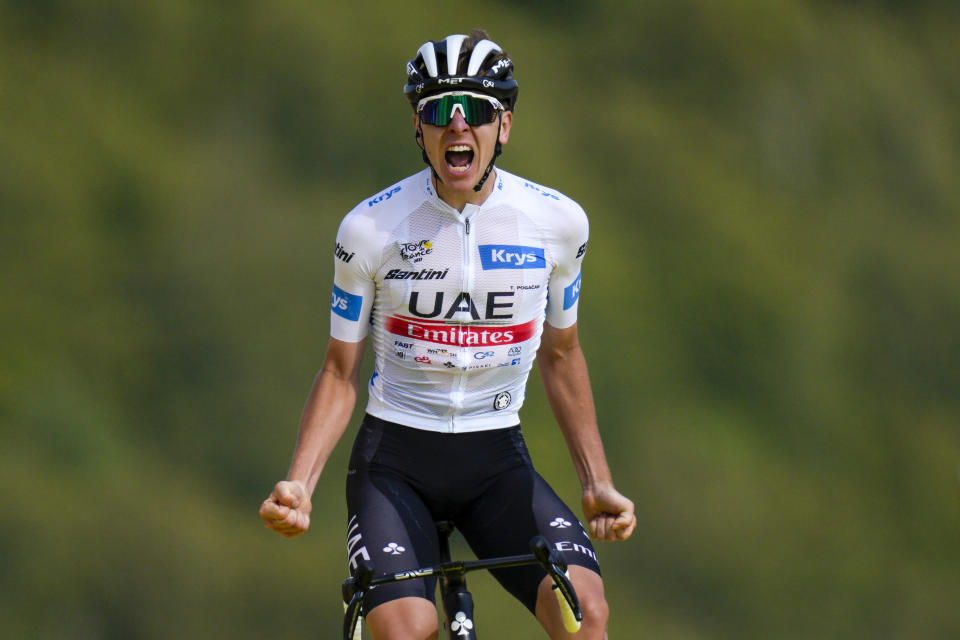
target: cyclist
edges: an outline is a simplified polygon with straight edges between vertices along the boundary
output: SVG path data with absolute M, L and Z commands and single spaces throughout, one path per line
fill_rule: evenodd
M 518 90 L 511 59 L 481 30 L 424 43 L 407 66 L 405 93 L 413 108 L 414 134 L 428 168 L 359 203 L 342 221 L 334 249 L 335 268 L 328 352 L 304 408 L 292 466 L 259 509 L 266 526 L 289 538 L 309 528 L 312 493 L 327 460 L 347 426 L 358 394 L 358 373 L 367 340 L 376 354 L 366 413 L 354 443 L 347 477 L 348 559 L 352 569 L 360 559 L 372 559 L 379 574 L 437 563 L 438 543 L 434 521 L 452 520 L 479 558 L 527 553 L 529 539 L 539 533 L 564 554 L 585 615 L 578 639 L 605 638 L 608 612 L 595 552 L 589 539 L 626 540 L 635 528 L 634 504 L 615 489 L 599 435 L 586 365 L 577 337 L 577 307 L 588 228 L 584 211 L 569 197 L 496 168 L 494 162 L 509 138 Z M 553 410 L 581 481 L 586 530 L 532 466 L 520 431 L 518 413 L 535 357 Z M 435 580 L 412 580 L 378 586 L 364 601 L 367 624 L 375 640 L 436 638 Z M 549 579 L 539 566 L 496 570 L 495 577 L 536 616 L 551 638 L 567 638 Z

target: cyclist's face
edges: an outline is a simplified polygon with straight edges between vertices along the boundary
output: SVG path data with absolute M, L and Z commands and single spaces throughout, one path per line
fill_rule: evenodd
M 496 122 L 472 127 L 465 121 L 461 112 L 457 110 L 448 124 L 443 127 L 420 123 L 418 116 L 414 114 L 414 128 L 420 127 L 424 136 L 420 141 L 434 169 L 440 177 L 442 182 L 437 188 L 443 192 L 451 191 L 465 193 L 473 193 L 473 188 L 481 178 L 493 155 L 496 142 L 507 144 L 512 123 L 512 112 L 504 111 Z

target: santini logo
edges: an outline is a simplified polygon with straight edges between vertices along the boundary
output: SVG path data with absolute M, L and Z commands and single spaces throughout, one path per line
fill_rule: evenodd
M 504 269 L 542 269 L 546 267 L 544 248 L 513 245 L 479 245 L 479 250 L 483 270 Z
M 423 280 L 444 279 L 449 271 L 449 268 L 443 270 L 423 269 L 419 271 L 407 271 L 399 269 L 390 269 L 384 277 L 385 280 L 395 279 L 398 280 Z
M 345 263 L 349 263 L 356 253 L 347 251 L 340 243 L 336 243 L 335 250 L 335 257 L 341 260 Z

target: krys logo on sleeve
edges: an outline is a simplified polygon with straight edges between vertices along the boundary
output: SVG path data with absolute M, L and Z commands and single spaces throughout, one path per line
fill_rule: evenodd
M 578 273 L 577 277 L 569 286 L 564 289 L 564 298 L 563 309 L 566 310 L 571 308 L 577 301 L 579 299 L 581 288 L 582 273 Z
M 546 267 L 544 248 L 514 245 L 478 245 L 483 270 L 504 269 L 542 269 Z
M 338 286 L 334 285 L 331 300 L 331 308 L 332 312 L 348 320 L 353 321 L 359 320 L 363 300 L 362 296 L 349 293 L 342 290 Z

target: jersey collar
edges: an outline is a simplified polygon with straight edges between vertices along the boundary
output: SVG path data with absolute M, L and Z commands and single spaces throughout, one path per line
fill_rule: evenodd
M 460 218 L 472 211 L 475 212 L 482 211 L 498 204 L 503 200 L 506 189 L 506 172 L 496 166 L 494 189 L 484 202 L 479 205 L 466 205 L 463 214 L 441 199 L 437 193 L 432 183 L 432 174 L 429 168 L 423 170 L 420 174 L 420 179 L 424 196 L 439 209 L 452 213 L 455 217 Z

